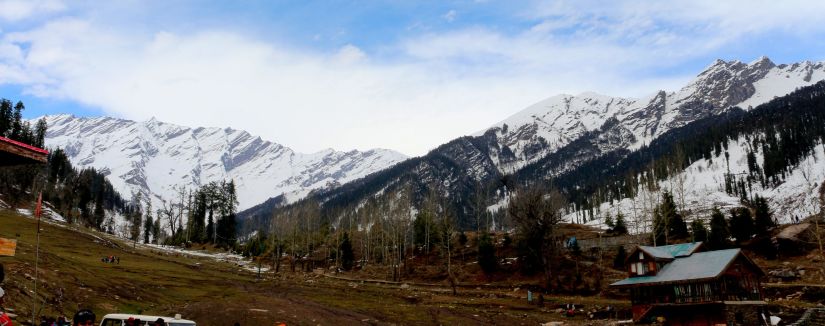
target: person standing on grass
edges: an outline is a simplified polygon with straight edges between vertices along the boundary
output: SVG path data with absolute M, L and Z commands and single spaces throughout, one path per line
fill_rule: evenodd
M 0 311 L 0 326 L 11 326 L 13 325 L 10 318 L 4 311 Z M 5 305 L 4 304 L 5 296 L 5 292 L 1 287 L 0 289 L 0 308 Z
M 73 326 L 93 326 L 96 320 L 96 316 L 91 310 L 87 309 L 82 309 L 77 312 L 74 316 L 73 321 Z

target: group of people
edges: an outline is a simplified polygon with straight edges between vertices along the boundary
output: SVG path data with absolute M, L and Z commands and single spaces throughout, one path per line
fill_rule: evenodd
M 65 316 L 61 316 L 56 318 L 52 317 L 41 317 L 41 321 L 39 325 L 42 326 L 71 326 L 71 324 Z
M 40 325 L 43 326 L 94 326 L 96 321 L 96 315 L 90 309 L 83 309 L 76 312 L 71 323 L 64 317 L 42 319 Z M 3 311 L 0 311 L 0 326 L 13 326 L 10 316 Z M 130 318 L 126 321 L 125 326 L 142 326 L 143 322 L 138 319 Z M 167 326 L 167 324 L 162 317 L 158 319 L 148 325 L 155 326 Z M 5 302 L 5 291 L 0 287 L 0 307 L 3 307 Z
M 96 321 L 96 316 L 92 310 L 84 309 L 79 311 L 74 315 L 73 322 L 71 326 L 93 326 Z M 126 319 L 124 326 L 143 326 L 144 322 L 138 319 L 131 317 L 127 321 Z M 148 323 L 151 326 L 167 326 L 167 324 L 163 318 L 159 318 L 153 322 Z M 61 324 L 56 326 L 62 326 Z
M 104 257 L 101 258 L 101 261 L 105 263 L 119 264 L 120 262 L 120 257 L 111 255 L 110 256 Z

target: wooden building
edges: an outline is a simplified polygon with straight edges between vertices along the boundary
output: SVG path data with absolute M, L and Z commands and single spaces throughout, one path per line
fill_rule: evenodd
M 631 298 L 634 322 L 647 322 L 658 321 L 667 325 L 766 325 L 767 314 L 760 281 L 764 272 L 738 249 L 703 251 L 702 242 L 657 247 L 639 246 L 630 253 L 626 262 L 629 277 L 610 286 L 629 290 Z
M 3 137 L 0 137 L 0 166 L 8 166 L 28 164 L 46 163 L 48 154 L 46 150 L 39 148 L 20 142 Z

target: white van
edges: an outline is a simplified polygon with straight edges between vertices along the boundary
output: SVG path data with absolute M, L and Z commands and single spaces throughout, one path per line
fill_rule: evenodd
M 148 315 L 126 314 L 108 314 L 104 316 L 99 325 L 102 326 L 126 326 L 125 322 L 130 318 L 138 319 L 141 321 L 140 326 L 151 326 L 158 318 L 162 318 L 168 326 L 197 326 L 194 321 L 182 319 L 180 314 L 178 314 L 174 317 L 152 316 Z

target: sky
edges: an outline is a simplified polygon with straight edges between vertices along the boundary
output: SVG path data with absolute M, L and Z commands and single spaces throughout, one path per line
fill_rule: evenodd
M 825 24 L 821 24 L 824 1 L 703 1 L 585 1 L 494 0 L 256 1 L 131 1 L 0 0 L 0 97 L 26 103 L 25 118 L 64 113 L 80 116 L 110 116 L 141 121 L 154 117 L 158 120 L 193 127 L 229 127 L 243 130 L 305 153 L 331 148 L 338 150 L 388 148 L 416 157 L 454 138 L 476 133 L 545 98 L 564 93 L 573 95 L 589 91 L 615 96 L 643 97 L 661 90 L 677 90 L 716 59 L 752 61 L 764 55 L 779 63 L 825 60 Z

